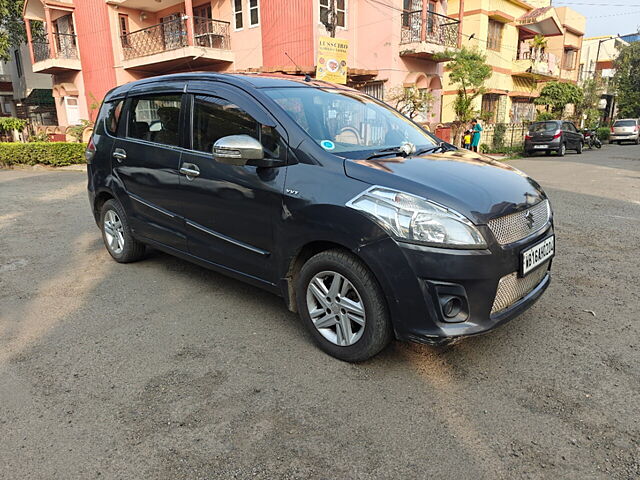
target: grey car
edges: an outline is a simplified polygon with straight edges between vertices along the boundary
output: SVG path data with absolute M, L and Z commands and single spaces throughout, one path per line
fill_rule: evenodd
M 572 122 L 559 120 L 545 121 L 535 122 L 530 125 L 528 133 L 525 136 L 525 143 L 524 147 L 525 155 L 531 155 L 537 152 L 544 152 L 549 156 L 552 152 L 556 152 L 558 156 L 564 156 L 567 150 L 574 150 L 581 155 L 584 144 L 584 136 L 580 133 Z
M 620 144 L 624 141 L 632 142 L 637 145 L 640 144 L 640 121 L 637 119 L 619 119 L 612 124 L 609 143 L 616 143 Z

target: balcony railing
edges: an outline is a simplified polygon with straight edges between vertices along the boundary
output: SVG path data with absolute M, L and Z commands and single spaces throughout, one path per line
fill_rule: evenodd
M 195 44 L 203 47 L 225 49 L 230 49 L 230 36 L 229 32 L 231 23 L 223 21 L 200 17 L 194 17 Z
M 73 34 L 53 33 L 55 43 L 54 56 L 51 55 L 49 43 L 47 38 L 33 39 L 32 44 L 35 62 L 47 60 L 52 58 L 67 59 L 78 59 L 78 55 L 76 35 Z
M 518 52 L 516 59 L 519 60 L 530 60 L 538 62 L 549 62 L 549 54 L 544 52 L 534 50 L 530 51 L 524 51 Z
M 146 28 L 120 36 L 125 60 L 146 56 L 182 48 L 188 46 L 186 18 L 183 17 Z M 197 17 L 194 20 L 194 41 L 197 46 L 225 49 L 230 49 L 229 22 Z
M 418 42 L 426 42 L 449 47 L 456 47 L 458 38 L 459 20 L 432 12 L 427 12 L 425 18 L 422 11 L 411 11 L 402 14 L 402 26 L 400 43 L 404 44 Z

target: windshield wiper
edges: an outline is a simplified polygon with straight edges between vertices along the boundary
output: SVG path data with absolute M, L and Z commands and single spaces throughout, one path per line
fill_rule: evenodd
M 426 153 L 437 153 L 438 151 L 445 152 L 451 150 L 456 150 L 456 148 L 449 144 L 445 142 L 440 142 L 439 144 L 434 147 L 431 147 L 420 150 L 413 155 L 416 156 L 422 155 Z
M 370 155 L 366 159 L 368 160 L 379 157 L 386 156 L 392 154 L 399 154 L 405 157 L 412 155 L 415 151 L 415 145 L 408 142 L 406 142 L 397 147 L 392 147 L 383 149 L 376 151 Z

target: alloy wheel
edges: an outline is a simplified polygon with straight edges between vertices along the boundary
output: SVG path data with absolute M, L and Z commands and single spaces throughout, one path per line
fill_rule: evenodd
M 123 252 L 125 243 L 124 236 L 124 229 L 121 220 L 118 215 L 114 210 L 108 210 L 104 216 L 104 220 L 103 227 L 107 246 L 113 254 L 118 255 Z
M 354 344 L 363 336 L 366 320 L 366 314 L 364 304 L 360 295 L 354 285 L 345 276 L 333 271 L 322 271 L 314 276 L 310 281 L 307 287 L 306 300 L 309 315 L 314 326 L 323 337 L 332 343 L 339 346 L 349 346 Z

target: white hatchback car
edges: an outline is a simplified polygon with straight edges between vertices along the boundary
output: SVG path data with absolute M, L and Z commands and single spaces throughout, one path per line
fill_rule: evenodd
M 640 144 L 640 121 L 637 119 L 619 119 L 612 125 L 609 143 L 616 143 L 620 144 L 624 141 L 634 142 L 636 145 Z

